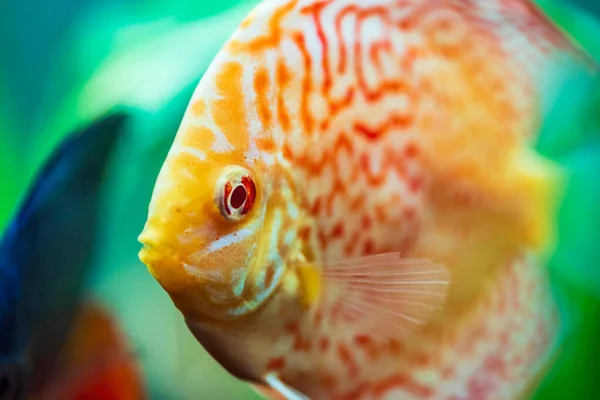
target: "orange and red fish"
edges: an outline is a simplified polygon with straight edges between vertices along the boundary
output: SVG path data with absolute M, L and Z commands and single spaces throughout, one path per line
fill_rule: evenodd
M 388 398 L 485 399 L 516 398 L 528 395 L 549 365 L 559 342 L 560 319 L 546 279 L 545 263 L 554 246 L 554 219 L 565 179 L 562 169 L 534 151 L 535 140 L 557 87 L 573 66 L 594 69 L 594 65 L 528 0 L 269 0 L 261 2 L 233 33 L 199 83 L 156 182 L 141 242 L 140 258 L 170 296 L 198 341 L 235 377 L 251 382 L 273 397 L 325 399 L 377 399 Z
M 130 350 L 128 342 L 113 317 L 103 307 L 93 302 L 87 301 L 81 307 L 75 319 L 60 356 L 58 366 L 58 372 L 49 384 L 31 398 L 38 400 L 53 400 L 57 399 L 70 400 L 142 400 L 147 398 L 144 384 L 135 354 Z

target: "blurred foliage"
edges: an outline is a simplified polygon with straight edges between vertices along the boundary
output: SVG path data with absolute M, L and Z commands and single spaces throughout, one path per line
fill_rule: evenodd
M 600 16 L 600 3 L 596 0 L 560 0 L 567 4 L 582 8 L 588 12 L 593 15 Z
M 536 394 L 535 399 L 593 398 L 598 388 L 597 378 L 600 374 L 600 370 L 595 361 L 600 353 L 600 343 L 597 339 L 600 335 L 600 246 L 594 237 L 600 228 L 600 106 L 600 79 L 581 72 L 570 76 L 546 120 L 538 145 L 540 152 L 557 161 L 567 168 L 569 175 L 569 185 L 558 216 L 558 247 L 549 265 L 552 283 L 560 306 L 564 327 L 564 335 L 559 355 Z M 575 0 L 577 8 L 569 1 L 537 0 L 550 17 L 569 35 L 573 38 L 596 60 L 600 60 L 600 3 L 596 1 Z M 581 10 L 596 11 L 595 16 Z
M 19 165 L 20 144 L 16 132 L 13 107 L 8 97 L 2 81 L 3 76 L 0 75 L 0 174 L 3 178 L 3 192 L 0 198 L 0 233 L 8 223 L 19 199 L 20 194 L 24 189 L 26 180 L 21 175 Z
M 4 227 L 29 181 L 56 144 L 74 128 L 86 125 L 113 107 L 127 111 L 133 118 L 108 174 L 109 188 L 103 196 L 103 218 L 100 235 L 102 252 L 95 262 L 95 272 L 90 281 L 90 291 L 102 299 L 118 317 L 133 342 L 155 399 L 219 398 L 258 399 L 247 385 L 230 378 L 195 342 L 172 303 L 137 258 L 137 236 L 142 229 L 153 184 L 196 83 L 224 41 L 257 1 L 119 0 L 60 1 L 38 0 L 33 13 L 29 2 L 3 1 L 0 17 L 0 40 L 0 173 L 4 180 L 0 203 L 0 230 Z M 559 247 L 550 265 L 553 283 L 566 320 L 565 340 L 560 356 L 536 395 L 536 399 L 587 398 L 596 391 L 594 376 L 600 375 L 595 359 L 599 354 L 600 325 L 600 249 L 595 238 L 600 222 L 598 203 L 600 196 L 600 84 L 583 74 L 572 76 L 550 113 L 538 145 L 540 151 L 569 167 L 571 182 L 559 216 Z M 574 9 L 568 0 L 536 0 L 558 25 L 594 57 L 600 60 L 600 25 L 597 18 L 583 11 L 598 10 L 598 1 L 576 0 L 581 9 Z

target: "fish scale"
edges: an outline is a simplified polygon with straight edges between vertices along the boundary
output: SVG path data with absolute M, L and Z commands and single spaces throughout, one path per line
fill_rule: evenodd
M 326 358 L 314 378 L 323 385 L 310 394 L 312 398 L 359 399 L 420 399 L 424 398 L 447 399 L 492 399 L 524 397 L 531 389 L 553 355 L 559 321 L 557 312 L 544 274 L 530 267 L 536 262 L 526 256 L 507 265 L 500 276 L 470 311 L 452 326 L 431 325 L 422 331 L 419 338 L 412 337 L 409 342 L 381 346 L 372 341 L 369 336 L 357 336 L 331 341 L 328 329 L 323 329 L 323 336 L 315 338 L 310 333 L 304 337 L 296 324 L 286 327 L 295 345 L 268 361 L 271 367 L 285 374 L 285 366 L 313 365 L 315 357 Z M 258 388 L 262 392 L 277 398 L 269 389 Z M 307 375 L 300 375 L 297 380 L 307 379 Z M 368 369 L 358 368 L 368 364 Z M 330 316 L 323 315 L 324 321 Z
M 142 240 L 146 247 L 140 256 L 186 317 L 192 333 L 235 376 L 248 380 L 273 397 L 280 395 L 261 380 L 269 373 L 313 399 L 382 399 L 386 398 L 489 399 L 522 397 L 534 388 L 559 342 L 559 317 L 544 272 L 545 257 L 553 245 L 556 167 L 531 150 L 544 116 L 543 101 L 553 96 L 552 89 L 572 61 L 583 64 L 587 61 L 530 1 L 376 0 L 266 0 L 257 5 L 218 54 L 197 87 L 157 182 Z M 378 291 L 390 288 L 373 277 L 368 288 L 345 270 L 346 286 L 335 280 L 335 262 L 394 251 L 412 259 L 432 259 L 449 267 L 452 279 L 445 305 L 411 335 L 380 342 L 377 336 L 386 326 L 362 326 L 377 310 Z M 253 168 L 262 206 L 255 211 L 256 245 L 249 247 L 229 236 L 237 227 L 213 220 L 208 192 L 214 188 L 210 177 L 223 166 L 239 163 Z M 258 311 L 249 319 L 206 322 L 205 316 L 222 317 L 223 304 L 201 305 L 199 293 L 190 290 L 209 269 L 227 288 L 230 271 L 223 266 L 247 267 L 238 273 L 247 284 L 257 271 L 264 296 L 245 298 L 244 306 Z M 304 310 L 299 302 L 300 294 L 310 300 L 313 281 L 292 268 L 276 275 L 278 266 L 302 264 L 296 255 L 306 255 L 330 284 L 317 304 Z M 222 252 L 195 266 L 200 275 L 179 273 L 178 263 L 199 246 L 224 237 L 228 240 Z M 206 224 L 208 233 L 184 244 L 174 239 L 177 232 Z M 273 214 L 284 221 L 274 229 Z
M 365 187 L 374 186 L 384 186 L 388 180 L 397 181 L 407 189 L 402 191 L 402 200 L 410 205 L 412 196 L 419 197 L 419 190 L 425 183 L 418 173 L 418 168 L 413 168 L 410 176 L 405 176 L 405 171 L 401 167 L 406 161 L 407 146 L 412 146 L 418 149 L 420 142 L 427 142 L 429 135 L 422 133 L 423 129 L 417 129 L 431 123 L 435 124 L 432 129 L 452 119 L 440 111 L 439 105 L 444 103 L 444 97 L 453 91 L 430 81 L 440 77 L 439 65 L 435 65 L 436 70 L 429 74 L 416 72 L 414 79 L 410 79 L 411 69 L 395 68 L 393 77 L 378 76 L 376 68 L 372 68 L 373 61 L 368 56 L 371 52 L 367 43 L 362 43 L 359 29 L 355 19 L 353 30 L 347 30 L 347 36 L 342 30 L 344 21 L 363 16 L 376 19 L 388 28 L 381 30 L 381 37 L 373 41 L 375 46 L 379 43 L 394 42 L 389 36 L 396 36 L 401 48 L 388 50 L 388 59 L 392 62 L 403 64 L 408 63 L 414 52 L 419 52 L 421 35 L 413 33 L 410 29 L 418 29 L 421 23 L 425 26 L 435 24 L 435 13 L 443 14 L 446 9 L 449 22 L 454 18 L 454 25 L 450 24 L 449 28 L 436 34 L 440 36 L 454 29 L 463 32 L 463 36 L 458 35 L 456 49 L 452 50 L 452 44 L 447 44 L 449 51 L 457 52 L 457 57 L 452 53 L 448 56 L 451 60 L 465 58 L 458 49 L 465 52 L 463 44 L 469 28 L 454 28 L 454 26 L 476 25 L 471 29 L 473 33 L 479 33 L 478 25 L 494 23 L 508 27 L 500 38 L 495 37 L 493 43 L 488 42 L 481 46 L 487 53 L 491 52 L 492 45 L 498 53 L 494 56 L 503 62 L 503 70 L 497 66 L 490 68 L 482 68 L 481 76 L 499 74 L 502 79 L 513 70 L 519 79 L 508 82 L 494 81 L 492 75 L 490 85 L 481 84 L 507 93 L 505 101 L 499 100 L 497 115 L 504 117 L 502 127 L 486 124 L 487 128 L 496 128 L 499 144 L 510 139 L 511 134 L 528 136 L 537 131 L 527 119 L 516 116 L 510 118 L 511 113 L 527 116 L 534 114 L 530 110 L 535 99 L 531 96 L 519 95 L 510 91 L 520 90 L 526 93 L 531 89 L 530 81 L 533 76 L 515 72 L 515 67 L 506 62 L 502 47 L 512 50 L 517 43 L 532 60 L 546 55 L 546 63 L 551 58 L 546 48 L 558 44 L 566 44 L 556 32 L 547 28 L 547 24 L 537 18 L 536 10 L 520 2 L 511 2 L 501 3 L 505 6 L 513 9 L 505 9 L 504 17 L 497 21 L 490 20 L 478 14 L 478 2 L 468 5 L 457 2 L 442 1 L 432 2 L 402 2 L 398 7 L 412 6 L 413 10 L 404 13 L 395 21 L 391 12 L 382 6 L 389 6 L 390 2 L 367 2 L 360 6 L 353 2 L 336 1 L 332 2 L 300 2 L 295 8 L 301 12 L 295 14 L 288 3 L 281 7 L 282 11 L 273 14 L 282 18 L 280 25 L 262 21 L 246 22 L 247 28 L 237 33 L 236 38 L 252 37 L 252 32 L 246 35 L 246 30 L 257 31 L 256 26 L 275 26 L 279 33 L 271 35 L 281 40 L 270 43 L 262 39 L 269 36 L 259 36 L 256 42 L 245 42 L 246 46 L 251 49 L 250 56 L 263 61 L 262 53 L 255 54 L 253 44 L 270 44 L 273 48 L 286 47 L 280 51 L 282 54 L 289 53 L 296 57 L 291 60 L 279 60 L 288 70 L 296 66 L 294 70 L 307 84 L 299 99 L 295 96 L 289 96 L 291 105 L 285 108 L 288 114 L 292 114 L 292 121 L 296 115 L 301 120 L 312 121 L 312 116 L 306 112 L 304 104 L 315 101 L 320 104 L 328 104 L 330 112 L 325 114 L 317 124 L 326 129 L 316 129 L 308 134 L 312 141 L 307 141 L 305 137 L 298 139 L 290 136 L 307 134 L 307 128 L 293 130 L 291 134 L 287 134 L 281 130 L 273 130 L 273 135 L 281 132 L 287 135 L 279 140 L 293 148 L 283 152 L 290 158 L 289 163 L 295 166 L 295 170 L 299 171 L 297 181 L 305 181 L 316 176 L 320 176 L 319 185 L 310 185 L 310 190 L 316 193 L 306 192 L 307 200 L 319 211 L 318 216 L 330 224 L 322 227 L 321 237 L 324 245 L 334 258 L 344 255 L 343 249 L 348 246 L 336 246 L 326 239 L 331 231 L 336 231 L 338 240 L 356 242 L 354 233 L 362 229 L 358 222 L 348 220 L 348 215 L 356 214 L 342 202 L 336 202 L 336 197 L 344 197 L 353 198 L 365 192 Z M 461 157 L 467 156 L 458 148 L 464 141 L 459 135 L 444 134 L 444 129 L 439 129 L 440 134 L 432 132 L 430 136 L 438 136 L 441 141 L 449 140 L 446 146 L 435 146 Z M 406 116 L 403 118 L 393 114 L 396 105 L 404 96 L 409 98 Z M 339 221 L 331 217 L 333 207 L 338 211 L 340 218 L 345 220 L 346 232 L 343 236 L 334 228 Z M 338 81 L 347 88 L 337 90 L 349 94 L 340 98 L 332 97 L 328 88 L 337 86 Z M 518 30 L 520 24 L 526 24 L 538 34 L 531 40 L 523 35 L 523 30 Z M 380 201 L 378 196 L 379 204 L 365 204 L 367 209 L 391 210 L 384 205 L 392 203 L 392 201 Z M 445 91 L 428 97 L 420 94 L 424 92 L 423 88 L 430 89 L 437 86 Z M 341 175 L 350 171 L 354 171 L 351 188 L 344 184 L 349 179 L 341 179 Z M 302 59 L 315 55 L 315 61 L 309 63 L 312 68 L 307 71 L 299 67 L 307 63 Z M 473 63 L 488 61 L 487 54 L 480 54 L 473 57 Z M 388 109 L 390 113 L 378 113 L 380 121 L 372 121 L 376 117 L 373 110 Z M 475 7 L 467 15 L 458 13 L 469 6 Z M 396 204 L 397 207 L 392 209 L 397 216 L 402 214 L 397 212 L 402 209 L 403 204 Z M 366 85 L 365 71 L 362 69 L 368 69 L 371 85 Z M 298 51 L 293 52 L 287 49 L 292 43 L 298 47 Z M 231 48 L 238 47 L 243 38 L 230 44 Z M 518 101 L 522 97 L 524 104 L 510 104 L 509 100 Z M 382 237 L 390 235 L 379 227 L 379 231 Z M 497 144 L 493 142 L 494 148 L 490 148 L 490 155 L 493 156 Z M 332 78 L 337 69 L 343 75 Z M 435 152 L 421 151 L 429 155 L 441 152 L 437 149 Z M 321 15 L 326 15 L 328 24 L 323 23 Z M 430 62 L 435 63 L 436 54 L 432 54 Z M 348 98 L 355 101 L 346 101 L 344 106 L 338 106 Z M 536 49 L 522 44 L 534 44 Z M 416 49 L 412 51 L 402 51 L 406 48 Z M 389 219 L 393 219 L 393 215 L 384 215 Z M 515 23 L 508 23 L 509 16 Z M 329 33 L 322 27 L 329 26 Z M 293 17 L 285 18 L 285 16 L 293 13 Z M 403 30 L 398 30 L 396 26 L 403 26 Z M 287 98 L 282 95 L 284 105 Z M 354 201 L 363 205 L 360 199 Z M 415 213 L 410 207 L 408 213 Z M 331 45 L 336 41 L 337 48 Z M 369 125 L 381 128 L 368 128 Z M 357 193 L 354 197 L 349 191 Z M 506 39 L 499 43 L 497 39 Z M 562 46 L 566 51 L 570 47 Z M 300 102 L 297 108 L 293 104 Z M 461 129 L 467 133 L 470 129 Z M 428 147 L 427 143 L 423 143 L 423 147 Z M 360 148 L 369 148 L 361 152 Z M 265 15 L 260 18 L 266 18 L 270 13 Z M 485 31 L 490 36 L 490 29 Z M 411 36 L 416 43 L 411 43 Z M 373 153 L 383 155 L 376 157 Z M 351 77 L 346 78 L 344 72 Z M 511 122 L 516 126 L 512 129 Z M 334 33 L 331 27 L 336 27 Z M 426 97 L 421 100 L 416 97 Z M 365 247 L 369 248 L 367 240 Z M 428 50 L 421 50 L 422 54 Z M 285 92 L 285 88 L 278 89 Z M 356 109 L 361 109 L 360 114 Z M 470 16 L 470 20 L 464 20 Z M 299 36 L 305 39 L 299 40 Z M 448 80 L 447 84 L 453 83 Z M 482 150 L 477 148 L 478 153 Z M 473 125 L 479 122 L 474 121 Z M 260 14 L 257 10 L 256 15 Z

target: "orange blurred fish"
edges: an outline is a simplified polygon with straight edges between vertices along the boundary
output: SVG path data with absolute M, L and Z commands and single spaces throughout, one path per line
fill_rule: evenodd
M 40 400 L 146 400 L 145 388 L 135 356 L 131 351 L 125 337 L 109 313 L 97 304 L 90 302 L 83 305 L 74 322 L 61 355 L 57 373 L 50 384 L 39 393 L 30 398 Z
M 256 385 L 265 393 L 286 398 L 338 399 L 397 398 L 492 399 L 526 397 L 550 362 L 558 343 L 559 317 L 545 277 L 544 264 L 554 245 L 554 218 L 564 179 L 562 170 L 533 150 L 547 106 L 571 67 L 595 67 L 527 0 L 365 0 L 283 1 L 267 0 L 259 4 L 220 51 L 198 85 L 156 183 L 143 233 L 140 257 L 177 306 L 197 340 L 233 375 Z

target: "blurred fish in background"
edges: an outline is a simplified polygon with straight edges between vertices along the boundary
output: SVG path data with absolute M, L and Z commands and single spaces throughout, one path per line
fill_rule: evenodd
M 96 248 L 97 222 L 99 218 L 100 193 L 104 183 L 103 176 L 114 148 L 123 130 L 125 120 L 122 115 L 113 115 L 96 122 L 82 132 L 77 132 L 67 137 L 53 153 L 36 177 L 21 206 L 6 230 L 0 244 L 0 399 L 5 400 L 25 398 L 54 399 L 75 399 L 87 391 L 96 391 L 100 387 L 114 399 L 144 398 L 141 377 L 126 342 L 109 314 L 98 304 L 89 300 L 80 307 L 84 286 Z M 117 376 L 107 374 L 108 367 L 120 369 L 121 373 Z M 101 334 L 111 341 L 96 343 Z
M 87 290 L 116 321 L 136 351 L 150 399 L 236 398 L 260 399 L 250 388 L 230 377 L 195 341 L 169 299 L 137 258 L 138 246 L 137 237 L 144 223 L 154 181 L 197 83 L 217 51 L 257 1 L 204 2 L 185 0 L 166 1 L 94 0 L 88 2 L 43 0 L 35 2 L 36 12 L 31 12 L 31 4 L 15 1 L 4 2 L 0 16 L 0 58 L 0 174 L 4 183 L 0 204 L 0 226 L 5 229 L 41 166 L 63 138 L 76 128 L 93 124 L 114 107 L 127 106 L 127 133 L 115 153 L 106 177 L 107 182 L 98 230 L 98 242 Z M 598 199 L 600 195 L 598 125 L 600 84 L 583 75 L 574 77 L 550 109 L 537 149 L 571 169 L 570 185 L 560 211 L 558 248 L 551 262 L 552 282 L 567 322 L 563 349 L 535 396 L 539 399 L 566 398 L 589 398 L 595 393 L 596 379 L 600 371 L 593 359 L 600 353 L 598 338 L 600 334 L 600 248 L 594 234 L 600 225 Z M 573 0 L 538 0 L 553 21 L 572 36 L 597 60 L 600 56 L 600 26 L 593 1 Z
M 72 324 L 61 353 L 58 375 L 39 392 L 29 397 L 38 400 L 77 400 L 81 399 L 116 400 L 142 400 L 147 398 L 145 383 L 141 374 L 135 352 L 131 347 L 113 316 L 97 301 L 84 299 Z

